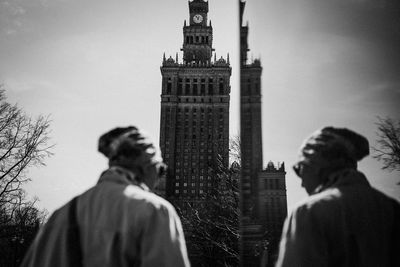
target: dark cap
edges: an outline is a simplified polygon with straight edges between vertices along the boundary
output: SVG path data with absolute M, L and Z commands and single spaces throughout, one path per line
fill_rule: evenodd
M 148 160 L 152 162 L 163 162 L 159 151 L 153 144 L 149 138 L 135 126 L 130 126 L 126 127 L 119 127 L 112 130 L 104 134 L 99 138 L 98 147 L 98 151 L 105 155 L 111 162 L 120 156 L 128 157 L 134 159 L 138 158 L 143 155 L 147 156 Z
M 311 165 L 317 165 L 321 167 L 325 167 L 334 164 L 340 165 L 342 163 L 351 163 L 356 165 L 356 163 L 369 154 L 369 145 L 368 141 L 365 137 L 346 128 L 324 127 L 311 135 L 303 144 L 300 150 L 300 157 L 299 162 Z

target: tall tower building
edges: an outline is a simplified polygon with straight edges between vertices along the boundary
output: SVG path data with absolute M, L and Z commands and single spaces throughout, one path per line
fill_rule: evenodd
M 248 25 L 243 25 L 243 15 L 246 2 L 240 1 L 240 89 L 240 121 L 241 143 L 241 158 L 242 166 L 241 170 L 240 191 L 241 203 L 240 207 L 241 211 L 240 226 L 240 242 L 239 246 L 240 254 L 240 265 L 244 267 L 260 266 L 262 255 L 261 249 L 263 237 L 263 226 L 258 218 L 258 174 L 262 169 L 262 143 L 261 120 L 261 80 L 262 68 L 259 60 L 248 62 L 247 55 L 249 50 L 247 41 L 249 29 Z
M 249 50 L 248 45 L 248 38 L 249 28 L 247 24 L 243 26 L 243 16 L 245 5 L 245 1 L 240 1 L 240 87 L 240 118 L 242 167 L 240 188 L 241 196 L 241 232 L 240 248 L 241 258 L 241 266 L 273 266 L 278 249 L 283 223 L 287 213 L 285 174 L 284 163 L 276 167 L 272 162 L 268 163 L 267 168 L 263 169 L 262 144 L 262 122 L 261 118 L 262 106 L 261 83 L 262 67 L 259 59 L 249 61 L 247 55 Z
M 208 1 L 198 0 L 189 1 L 189 23 L 184 22 L 183 31 L 183 61 L 179 61 L 177 52 L 175 59 L 164 55 L 161 68 L 162 80 L 160 132 L 160 146 L 165 161 L 169 167 L 164 190 L 165 197 L 184 212 L 186 203 L 194 204 L 205 201 L 203 196 L 214 184 L 214 174 L 218 164 L 222 164 L 227 168 L 229 163 L 229 114 L 231 69 L 228 54 L 225 60 L 222 56 L 217 60 L 215 53 L 213 58 L 213 29 L 208 18 Z
M 285 175 L 286 175 L 284 163 L 276 165 L 270 161 L 265 169 L 262 170 L 258 175 L 259 190 L 258 207 L 259 220 L 263 227 L 263 238 L 268 241 L 266 255 L 268 259 L 268 266 L 273 266 L 277 258 L 279 245 L 284 221 L 287 215 L 287 205 L 286 188 Z
M 242 20 L 245 4 L 245 2 L 240 2 L 240 21 L 241 25 L 240 36 L 241 53 L 240 72 L 240 84 L 241 88 L 240 97 L 240 117 L 242 169 L 241 189 L 242 197 L 242 216 L 247 217 L 256 218 L 258 209 L 257 204 L 258 194 L 258 174 L 263 166 L 262 148 L 261 105 L 261 80 L 262 68 L 259 58 L 249 63 L 247 59 L 248 47 L 247 37 L 248 39 L 248 26 L 243 26 Z

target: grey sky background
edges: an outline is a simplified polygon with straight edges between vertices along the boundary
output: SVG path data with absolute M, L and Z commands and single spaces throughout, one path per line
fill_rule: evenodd
M 0 0 L 0 80 L 5 86 L 9 102 L 16 102 L 31 115 L 51 114 L 52 139 L 55 144 L 54 156 L 47 160 L 47 166 L 30 170 L 33 181 L 25 186 L 29 194 L 40 198 L 39 206 L 52 212 L 74 196 L 95 184 L 102 170 L 106 169 L 107 161 L 97 151 L 97 139 L 104 132 L 116 126 L 136 125 L 146 130 L 157 144 L 159 135 L 161 76 L 159 69 L 164 51 L 175 58 L 183 43 L 182 22 L 189 17 L 187 0 L 156 1 L 56 0 Z M 374 146 L 376 116 L 400 118 L 400 76 L 399 25 L 400 11 L 389 5 L 396 1 L 326 0 L 248 0 L 244 20 L 250 22 L 249 46 L 254 57 L 261 57 L 263 68 L 263 137 L 264 161 L 286 162 L 288 203 L 290 207 L 306 195 L 290 167 L 296 158 L 298 148 L 305 137 L 318 128 L 328 125 L 349 127 L 366 136 Z M 210 0 L 210 17 L 214 30 L 214 45 L 218 58 L 229 52 L 233 69 L 231 81 L 232 88 L 231 99 L 230 134 L 235 136 L 239 132 L 238 51 L 238 13 L 236 1 Z M 359 164 L 372 184 L 387 194 L 400 199 L 399 172 L 389 173 L 380 170 L 381 165 L 369 156 Z

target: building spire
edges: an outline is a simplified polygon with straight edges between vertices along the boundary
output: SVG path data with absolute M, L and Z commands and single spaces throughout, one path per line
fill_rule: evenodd
M 227 52 L 227 63 L 230 64 L 229 52 L 228 54 Z
M 176 63 L 178 63 L 178 52 L 176 52 Z

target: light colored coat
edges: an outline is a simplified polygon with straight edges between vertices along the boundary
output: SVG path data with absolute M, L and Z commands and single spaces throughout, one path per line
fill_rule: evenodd
M 145 185 L 133 184 L 129 173 L 119 168 L 114 168 L 103 173 L 96 186 L 79 196 L 77 203 L 77 221 L 79 226 L 83 266 L 107 266 L 111 267 L 128 266 L 153 267 L 157 266 L 174 267 L 186 267 L 190 266 L 187 254 L 185 241 L 180 220 L 171 204 L 165 200 L 146 190 Z M 21 266 L 39 267 L 67 266 L 67 255 L 65 247 L 68 233 L 67 225 L 69 217 L 67 204 L 52 215 L 48 222 L 40 231 L 37 237 L 31 246 Z
M 322 189 L 316 194 L 311 196 L 292 211 L 285 223 L 280 248 L 280 253 L 276 267 L 314 267 L 333 266 L 337 267 L 344 266 L 400 266 L 400 207 L 399 203 L 371 187 L 363 174 L 355 170 L 347 169 L 331 175 L 329 185 Z

